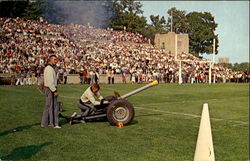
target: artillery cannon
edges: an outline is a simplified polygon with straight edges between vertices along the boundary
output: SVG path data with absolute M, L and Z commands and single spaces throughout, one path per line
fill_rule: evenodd
M 132 122 L 134 115 L 135 114 L 133 105 L 128 101 L 125 99 L 127 98 L 142 91 L 154 86 L 158 85 L 158 81 L 154 81 L 142 87 L 135 90 L 124 95 L 120 96 L 119 93 L 115 92 L 115 96 L 109 96 L 104 98 L 103 100 L 106 100 L 110 102 L 110 104 L 103 109 L 96 111 L 95 112 L 84 117 L 79 116 L 77 117 L 70 117 L 64 116 L 61 114 L 59 114 L 59 116 L 65 118 L 70 121 L 70 123 L 71 125 L 74 120 L 83 120 L 81 119 L 87 120 L 91 119 L 100 118 L 106 117 L 108 120 L 110 124 L 115 125 L 119 122 L 123 123 L 123 125 L 126 125 Z

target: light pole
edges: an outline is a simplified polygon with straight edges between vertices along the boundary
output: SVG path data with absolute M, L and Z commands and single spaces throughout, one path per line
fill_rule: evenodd
M 209 66 L 209 84 L 211 84 L 211 69 L 212 63 L 210 61 Z
M 182 69 L 182 61 L 180 59 L 179 64 L 179 84 L 182 84 L 182 72 L 181 74 L 182 70 L 181 67 Z
M 173 12 L 171 10 L 171 31 L 172 33 L 173 21 Z
M 177 61 L 177 51 L 178 53 L 177 46 L 177 37 L 178 39 L 176 32 L 175 35 L 175 61 Z
M 213 49 L 212 62 L 209 63 L 209 84 L 211 84 L 212 80 L 211 76 L 212 78 L 211 74 L 212 75 L 211 71 L 214 65 L 215 59 L 215 38 L 213 38 Z M 215 73 L 214 75 L 214 84 L 215 82 Z
M 214 66 L 215 60 L 215 38 L 213 38 L 213 54 L 212 63 L 212 67 L 211 68 L 215 67 Z M 214 73 L 214 78 L 213 83 L 215 83 L 215 79 L 216 73 Z
M 213 59 L 212 60 L 214 66 L 215 60 L 215 37 L 213 40 Z

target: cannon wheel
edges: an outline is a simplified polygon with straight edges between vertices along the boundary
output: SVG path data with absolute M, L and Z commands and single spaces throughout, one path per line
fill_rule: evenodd
M 122 122 L 125 125 L 130 124 L 134 117 L 134 109 L 132 104 L 127 101 L 123 99 L 119 99 L 121 100 L 116 100 L 111 103 L 107 108 L 107 118 L 110 123 L 114 125 L 118 123 L 118 122 Z

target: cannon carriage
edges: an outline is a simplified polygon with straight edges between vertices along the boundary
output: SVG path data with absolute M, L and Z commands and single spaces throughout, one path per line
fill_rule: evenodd
M 82 117 L 81 115 L 77 115 L 72 117 L 70 116 L 64 116 L 61 114 L 58 116 L 66 119 L 72 124 L 74 121 L 95 119 L 100 118 L 104 118 L 106 117 L 108 121 L 111 125 L 115 125 L 118 123 L 122 123 L 123 125 L 127 125 L 131 123 L 133 120 L 135 114 L 133 105 L 128 101 L 126 99 L 131 96 L 151 87 L 158 85 L 158 81 L 154 81 L 144 86 L 126 94 L 122 96 L 121 96 L 116 92 L 115 91 L 115 96 L 109 96 L 104 98 L 103 100 L 106 100 L 110 102 L 109 105 L 102 109 L 94 111 L 86 116 Z

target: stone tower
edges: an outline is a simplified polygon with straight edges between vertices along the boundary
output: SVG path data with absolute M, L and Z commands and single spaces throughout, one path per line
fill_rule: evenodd
M 164 50 L 169 53 L 174 54 L 175 54 L 175 38 L 176 33 L 172 32 L 168 32 L 167 34 L 156 34 L 154 39 L 155 47 L 158 49 Z M 177 34 L 177 53 L 179 54 L 184 52 L 185 53 L 189 53 L 189 39 L 188 34 Z

